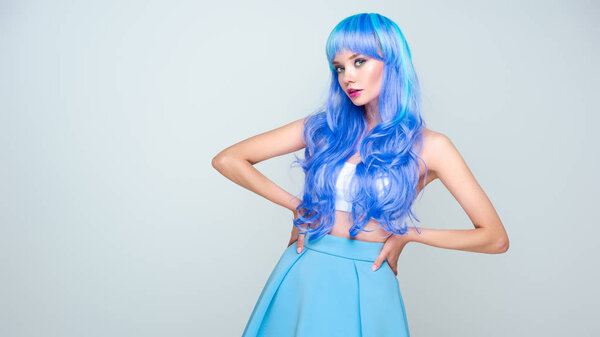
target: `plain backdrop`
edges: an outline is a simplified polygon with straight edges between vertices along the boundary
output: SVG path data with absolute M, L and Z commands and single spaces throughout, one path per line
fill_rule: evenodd
M 508 253 L 493 255 L 441 249 L 411 242 L 400 256 L 398 276 L 412 336 L 597 336 L 600 332 L 597 316 L 599 274 L 598 257 L 598 124 L 600 5 L 598 1 L 227 1 L 0 1 L 0 336 L 240 336 L 271 270 L 288 244 L 293 213 L 231 182 L 211 167 L 212 156 L 234 143 L 308 115 L 323 101 L 330 80 L 324 46 L 330 30 L 345 17 L 361 12 L 378 12 L 395 21 L 406 35 L 423 91 L 423 115 L 429 128 L 447 135 L 455 144 L 500 215 L 511 241 Z M 413 208 L 425 228 L 474 228 L 459 204 L 438 180 L 430 184 Z M 301 193 L 304 173 L 292 167 L 293 153 L 256 164 L 257 169 L 292 194 Z

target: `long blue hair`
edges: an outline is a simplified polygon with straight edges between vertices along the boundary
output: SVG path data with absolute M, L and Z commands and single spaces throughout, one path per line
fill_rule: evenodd
M 420 111 L 420 89 L 418 79 L 413 67 L 409 48 L 401 30 L 392 20 L 375 13 L 362 13 L 348 17 L 336 25 L 329 36 L 326 45 L 326 54 L 331 72 L 331 82 L 326 103 L 305 119 L 303 136 L 306 146 L 303 159 L 294 156 L 306 175 L 301 202 L 296 209 L 298 217 L 293 224 L 300 229 L 300 234 L 307 234 L 311 242 L 330 232 L 335 222 L 335 189 L 336 179 L 344 163 L 359 150 L 361 160 L 351 181 L 352 209 L 348 214 L 353 224 L 349 231 L 351 237 L 357 236 L 370 219 L 375 219 L 386 232 L 402 235 L 408 231 L 407 220 L 419 221 L 410 208 L 417 194 L 417 185 L 419 181 L 419 160 L 426 164 L 419 155 L 422 147 L 422 129 L 424 125 Z M 343 49 L 383 61 L 382 83 L 379 98 L 379 113 L 382 121 L 368 133 L 364 106 L 357 106 L 346 96 L 337 79 L 338 75 L 332 61 Z M 379 191 L 376 185 L 383 178 L 386 182 L 383 191 Z

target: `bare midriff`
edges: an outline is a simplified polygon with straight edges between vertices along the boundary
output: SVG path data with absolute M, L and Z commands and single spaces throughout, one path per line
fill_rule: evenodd
M 376 242 L 385 242 L 391 234 L 379 226 L 376 220 L 371 219 L 355 237 L 350 237 L 349 231 L 353 223 L 349 213 L 344 211 L 336 210 L 335 222 L 333 228 L 329 234 L 336 236 L 363 241 Z
M 363 241 L 376 242 L 385 242 L 393 233 L 388 232 L 378 225 L 380 223 L 372 218 L 355 237 L 350 237 L 349 231 L 353 224 L 351 217 L 349 212 L 339 210 L 335 210 L 336 213 L 334 225 L 332 229 L 328 234 L 340 237 Z M 419 182 L 422 182 L 425 174 L 425 171 L 421 164 L 419 175 Z M 354 156 L 347 162 L 355 164 L 360 163 L 360 158 Z M 418 195 L 424 186 L 420 184 L 416 195 Z M 425 185 L 431 181 L 434 178 L 429 176 Z

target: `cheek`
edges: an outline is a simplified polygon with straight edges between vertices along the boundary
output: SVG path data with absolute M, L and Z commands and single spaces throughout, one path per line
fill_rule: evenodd
M 369 75 L 369 82 L 373 89 L 379 92 L 380 90 L 382 79 L 382 67 L 378 65 L 375 65 Z

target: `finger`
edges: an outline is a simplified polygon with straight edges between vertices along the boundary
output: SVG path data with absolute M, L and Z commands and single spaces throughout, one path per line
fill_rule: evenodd
M 396 276 L 397 274 L 397 260 L 395 261 L 388 259 L 388 264 L 391 268 L 393 271 Z
M 300 235 L 298 236 L 297 245 L 297 253 L 300 253 L 303 249 L 305 235 Z
M 386 255 L 382 252 L 377 258 L 374 262 L 372 266 L 372 270 L 374 271 L 378 270 L 381 265 L 385 259 L 386 257 Z

